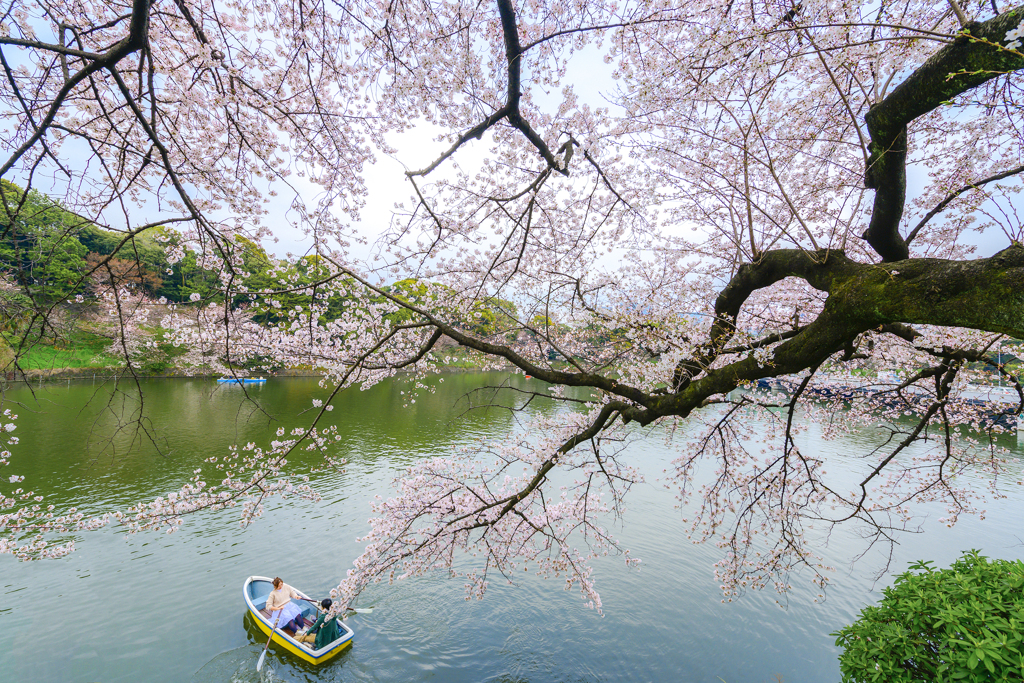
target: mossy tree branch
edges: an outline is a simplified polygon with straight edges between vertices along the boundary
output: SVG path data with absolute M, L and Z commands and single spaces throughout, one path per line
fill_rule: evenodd
M 865 187 L 876 190 L 870 224 L 863 236 L 886 263 L 909 258 L 908 244 L 898 232 L 906 201 L 907 126 L 916 119 L 934 110 L 940 106 L 998 76 L 1024 68 L 1024 58 L 1019 53 L 999 48 L 1007 32 L 1017 27 L 1024 18 L 1024 6 L 1019 6 L 987 21 L 969 23 L 955 41 L 939 50 L 887 96 L 868 111 L 866 121 L 871 139 L 869 145 L 870 156 L 865 175 Z

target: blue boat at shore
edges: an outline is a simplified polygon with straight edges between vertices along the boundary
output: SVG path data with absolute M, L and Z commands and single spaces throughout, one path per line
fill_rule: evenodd
M 248 384 L 263 383 L 267 381 L 265 377 L 221 377 L 216 379 L 218 383 L 233 383 Z

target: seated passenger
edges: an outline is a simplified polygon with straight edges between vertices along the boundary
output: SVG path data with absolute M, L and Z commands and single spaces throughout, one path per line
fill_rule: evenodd
M 313 649 L 320 649 L 329 644 L 340 637 L 340 630 L 337 621 L 337 615 L 333 615 L 328 618 L 329 611 L 332 604 L 332 600 L 328 598 L 321 601 L 321 606 L 324 610 L 314 624 L 305 635 L 300 636 L 296 638 L 299 642 L 308 643 L 313 643 Z
M 272 625 L 276 623 L 276 627 L 287 632 L 292 635 L 300 629 L 303 623 L 301 609 L 290 600 L 292 599 L 303 599 L 293 588 L 283 582 L 282 578 L 276 577 L 273 581 L 274 590 L 269 594 L 265 608 L 271 612 Z

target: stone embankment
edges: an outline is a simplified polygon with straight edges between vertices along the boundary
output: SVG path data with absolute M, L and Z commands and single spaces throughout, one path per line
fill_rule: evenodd
M 894 390 L 900 383 L 893 377 L 868 378 L 864 377 L 841 377 L 825 385 L 807 387 L 805 395 L 825 401 L 842 401 L 847 403 L 859 399 L 867 399 L 872 405 L 921 413 L 932 400 L 931 395 L 923 389 L 915 385 L 904 388 L 901 393 Z M 1005 429 L 1016 429 L 1020 434 L 1024 434 L 1024 421 L 1016 412 L 1020 404 L 1020 396 L 1013 387 L 989 385 L 969 385 L 960 390 L 954 400 L 976 408 L 981 417 L 982 426 L 995 424 Z M 784 379 L 759 380 L 757 388 L 780 391 L 789 395 L 798 387 L 798 383 Z

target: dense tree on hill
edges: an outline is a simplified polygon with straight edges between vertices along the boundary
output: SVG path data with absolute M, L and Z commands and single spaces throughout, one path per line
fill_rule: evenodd
M 86 291 L 88 281 L 98 282 L 111 276 L 103 271 L 109 266 L 116 272 L 114 280 L 140 286 L 150 295 L 157 296 L 161 285 L 160 273 L 168 266 L 163 247 L 153 238 L 161 234 L 157 229 L 132 241 L 129 249 L 121 250 L 122 236 L 115 232 L 101 229 L 38 191 L 26 192 L 16 184 L 3 180 L 3 191 L 10 213 L 0 238 L 0 261 L 9 279 L 20 284 L 25 295 L 39 300 L 40 305 L 49 306 Z M 120 252 L 123 258 L 111 257 L 115 252 Z
M 159 291 L 162 285 L 162 279 L 154 272 L 138 261 L 107 257 L 94 252 L 88 254 L 86 258 L 86 267 L 91 271 L 90 282 L 91 288 L 98 292 L 106 291 L 115 286 L 124 286 L 141 291 L 152 292 Z
M 518 309 L 514 302 L 496 297 L 489 297 L 477 301 L 469 312 L 470 320 L 464 325 L 467 332 L 482 337 L 499 339 L 503 337 L 510 341 L 514 340 L 514 335 L 518 328 Z
M 24 67 L 6 69 L 0 93 L 15 122 L 0 133 L 6 155 L 0 174 L 34 188 L 40 168 L 64 180 L 66 203 L 101 226 L 117 223 L 126 245 L 160 224 L 177 228 L 182 241 L 167 251 L 172 269 L 193 254 L 197 270 L 215 275 L 223 303 L 244 292 L 246 242 L 266 239 L 267 186 L 292 193 L 291 215 L 314 238 L 312 278 L 274 285 L 279 295 L 308 297 L 272 328 L 216 304 L 176 324 L 179 341 L 195 349 L 314 363 L 339 390 L 427 364 L 442 336 L 536 377 L 574 406 L 542 426 L 543 438 L 418 463 L 397 484 L 397 497 L 378 504 L 366 551 L 339 591 L 348 599 L 371 580 L 446 568 L 468 549 L 472 591 L 482 592 L 490 575 L 533 567 L 566 577 L 600 606 L 587 558 L 618 547 L 601 522 L 604 512 L 620 510 L 637 475 L 617 452 L 603 449 L 639 426 L 687 424 L 703 436 L 681 443 L 671 481 L 696 510 L 689 533 L 723 548 L 717 572 L 727 594 L 772 584 L 784 591 L 790 570 L 802 567 L 822 585 L 828 580 L 809 531 L 854 524 L 875 541 L 889 541 L 911 522 L 914 501 L 942 500 L 952 519 L 975 510 L 976 491 L 958 487 L 955 476 L 971 468 L 1004 471 L 997 448 L 981 449 L 951 426 L 978 419 L 960 392 L 978 364 L 991 367 L 1020 392 L 1020 383 L 994 359 L 1004 337 L 1024 337 L 1024 228 L 1016 217 L 1024 136 L 1019 120 L 1024 9 L 987 2 L 754 2 L 459 2 L 236 3 L 228 13 L 206 0 L 10 1 L 0 53 Z M 798 448 L 793 429 L 813 392 L 841 373 L 867 369 L 909 370 L 879 389 L 897 397 L 893 414 L 879 416 L 868 401 L 855 401 L 845 425 L 883 420 L 892 438 L 868 453 L 868 474 L 852 487 L 832 478 L 819 458 Z M 178 525 L 185 513 L 237 503 L 251 520 L 265 497 L 290 485 L 282 465 L 291 449 L 326 438 L 312 426 L 302 435 L 254 452 L 237 480 L 203 472 L 170 503 L 139 507 L 117 518 L 134 529 Z M 407 194 L 369 264 L 355 257 L 352 225 L 364 203 L 363 166 L 377 155 L 408 156 L 393 141 L 415 126 L 442 142 L 432 163 L 406 165 Z M 506 326 L 467 328 L 475 307 L 496 297 L 517 302 Z M 783 406 L 732 390 L 782 376 L 796 388 Z M 385 274 L 430 282 L 430 305 L 380 286 Z M 61 154 L 64 144 L 92 146 L 87 183 Z M 5 527 L 29 534 L 38 518 L 11 499 Z M 10 537 L 0 549 L 29 556 L 64 552 Z M 332 319 L 316 303 L 333 298 L 360 301 Z M 696 484 L 695 467 L 710 459 L 717 474 L 705 487 Z M 588 387 L 594 401 L 581 404 L 561 390 Z M 569 482 L 564 494 L 551 491 L 556 473 Z M 750 442 L 762 444 L 768 456 L 747 451 Z M 910 427 L 894 417 L 917 411 Z
M 17 214 L 0 223 L 0 265 L 9 280 L 16 283 L 22 294 L 33 300 L 41 309 L 82 291 L 82 277 L 85 270 L 86 247 L 76 238 L 84 221 L 70 213 L 41 193 L 33 191 L 23 195 L 18 187 L 6 181 L 1 181 L 2 197 L 9 208 L 15 201 L 19 203 Z
M 90 252 L 103 256 L 110 256 L 117 252 L 121 256 L 113 256 L 123 261 L 135 261 L 139 268 L 151 273 L 158 279 L 164 272 L 168 265 L 162 244 L 154 239 L 162 233 L 157 229 L 139 236 L 126 250 L 119 247 L 124 236 L 116 232 L 102 229 L 90 224 L 82 227 L 76 235 L 79 240 Z M 157 293 L 153 288 L 152 293 Z

